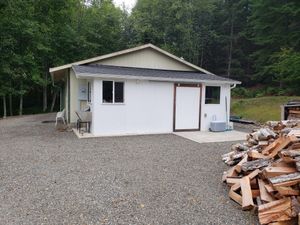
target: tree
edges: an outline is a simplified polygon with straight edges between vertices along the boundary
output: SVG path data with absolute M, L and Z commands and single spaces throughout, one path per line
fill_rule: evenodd
M 280 50 L 283 49 L 292 49 L 296 52 L 299 52 L 300 48 L 300 34 L 299 30 L 300 24 L 300 2 L 296 0 L 283 0 L 279 1 L 265 0 L 251 0 L 251 5 L 252 13 L 250 17 L 250 20 L 252 28 L 252 39 L 258 48 L 252 55 L 255 61 L 256 76 L 259 81 L 268 82 L 269 84 L 278 79 L 276 78 L 277 74 L 274 73 L 273 59 L 279 55 L 286 54 Z M 279 81 L 279 86 L 282 87 L 283 83 Z M 275 62 L 275 68 L 279 65 Z M 285 74 L 285 76 L 289 76 L 289 74 Z

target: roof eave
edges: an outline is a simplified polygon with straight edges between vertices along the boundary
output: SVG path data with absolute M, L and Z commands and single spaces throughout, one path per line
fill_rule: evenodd
M 123 75 L 119 75 L 105 74 L 101 74 L 81 73 L 77 73 L 75 72 L 76 77 L 79 79 L 93 78 L 97 78 L 108 79 L 106 78 L 112 79 L 110 78 L 117 79 L 137 80 L 162 81 L 165 82 L 176 82 L 195 83 L 212 83 L 231 84 L 241 84 L 241 82 L 232 80 L 232 81 L 215 80 L 195 79 L 186 79 L 180 78 L 182 79 L 174 78 L 152 77 L 147 76 L 143 76 Z

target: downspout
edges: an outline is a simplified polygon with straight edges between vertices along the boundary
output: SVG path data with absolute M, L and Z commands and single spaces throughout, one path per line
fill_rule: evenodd
M 68 94 L 68 101 L 67 105 L 68 109 L 68 121 L 69 125 L 71 121 L 70 118 L 71 114 L 70 111 L 70 104 L 71 106 L 70 100 L 70 96 L 71 98 L 70 93 L 71 93 L 70 90 L 70 68 L 68 68 L 67 73 L 67 90 L 68 88 L 67 92 L 68 90 L 67 96 Z
M 227 103 L 228 105 L 227 96 L 225 96 L 225 104 L 226 118 L 226 129 L 227 131 L 231 130 L 229 126 L 230 116 L 229 114 L 228 116 L 228 107 Z M 230 90 L 234 89 L 236 87 L 236 83 L 234 83 L 233 86 L 230 86 Z
M 236 83 L 232 85 L 234 86 L 230 86 L 230 89 L 234 89 L 235 88 L 237 84 Z

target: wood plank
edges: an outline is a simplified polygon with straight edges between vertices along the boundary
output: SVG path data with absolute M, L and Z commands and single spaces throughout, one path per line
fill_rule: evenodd
M 253 208 L 254 206 L 253 198 L 250 184 L 250 180 L 248 176 L 242 178 L 240 183 L 241 187 L 242 199 L 242 209 L 244 210 L 248 210 Z
M 258 179 L 259 188 L 260 192 L 260 196 L 261 200 L 265 201 L 266 202 L 270 202 L 276 200 L 272 197 L 273 196 L 269 194 L 269 191 L 268 193 L 265 187 L 266 183 L 261 179 Z

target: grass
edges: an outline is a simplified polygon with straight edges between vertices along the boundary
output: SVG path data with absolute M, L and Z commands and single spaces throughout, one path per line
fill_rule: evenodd
M 300 96 L 269 96 L 267 97 L 263 97 L 244 99 L 232 99 L 231 110 L 232 115 L 240 116 L 245 119 L 253 120 L 259 122 L 265 122 L 271 120 L 280 120 L 281 111 L 280 106 L 286 103 L 291 100 L 300 100 Z

